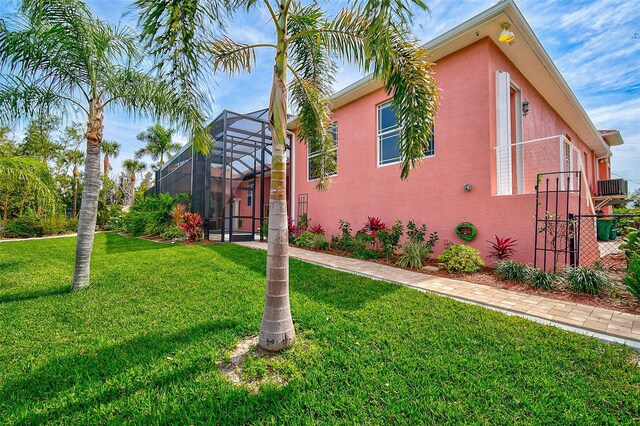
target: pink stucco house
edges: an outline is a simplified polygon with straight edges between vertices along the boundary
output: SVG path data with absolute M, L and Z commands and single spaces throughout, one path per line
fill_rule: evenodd
M 387 222 L 415 220 L 440 233 L 436 254 L 448 243 L 463 243 L 454 228 L 465 221 L 477 228 L 477 237 L 468 243 L 488 257 L 488 242 L 495 235 L 518 239 L 516 259 L 532 264 L 539 227 L 535 220 L 536 210 L 543 218 L 554 202 L 568 211 L 593 214 L 626 197 L 626 182 L 610 178 L 611 147 L 624 142 L 616 130 L 597 130 L 516 5 L 510 0 L 502 1 L 427 43 L 441 96 L 431 147 L 418 167 L 412 171 L 408 180 L 401 181 L 397 143 L 397 122 L 382 84 L 366 76 L 333 96 L 333 130 L 336 141 L 337 171 L 327 192 L 315 190 L 317 174 L 308 160 L 315 154 L 296 135 L 296 119 L 290 121 L 291 134 L 288 190 L 290 218 L 295 222 L 305 213 L 313 224 L 320 224 L 329 235 L 337 234 L 340 219 L 351 222 L 356 230 L 372 215 Z M 192 209 L 204 216 L 209 236 L 226 240 L 254 239 L 268 212 L 270 136 L 265 110 L 242 114 L 224 110 L 210 126 L 217 143 L 208 156 L 194 155 L 187 145 L 156 174 L 156 192 L 192 192 Z M 595 240 L 595 217 L 582 222 L 581 239 L 571 242 L 581 247 L 580 263 L 589 263 L 601 256 Z M 537 175 L 547 172 L 553 196 L 536 199 Z M 499 39 L 506 31 L 506 42 Z M 546 181 L 537 186 L 545 190 Z
M 598 182 L 610 180 L 610 147 L 623 143 L 619 132 L 597 130 L 514 2 L 504 0 L 427 43 L 441 95 L 440 106 L 435 122 L 434 140 L 421 165 L 413 170 L 407 182 L 400 180 L 399 158 L 395 140 L 397 124 L 388 104 L 389 99 L 379 82 L 366 77 L 337 93 L 333 99 L 333 116 L 337 137 L 337 172 L 328 191 L 320 192 L 315 189 L 314 172 L 310 170 L 308 149 L 302 141 L 297 140 L 292 149 L 291 215 L 295 218 L 306 212 L 312 223 L 319 223 L 331 234 L 336 234 L 339 219 L 350 221 L 356 228 L 363 225 L 368 216 L 378 216 L 388 223 L 413 219 L 427 224 L 430 231 L 438 231 L 440 239 L 436 252 L 443 250 L 443 244 L 464 242 L 454 232 L 460 222 L 471 222 L 477 229 L 477 238 L 469 243 L 488 256 L 488 241 L 495 235 L 512 237 L 518 240 L 517 260 L 531 262 L 533 258 L 536 208 L 535 187 L 537 173 L 581 170 L 583 182 L 581 200 L 583 212 L 594 212 L 612 198 L 598 191 Z M 506 24 L 515 37 L 511 43 L 498 41 Z M 577 188 L 578 182 L 571 180 L 560 185 Z M 289 127 L 295 131 L 295 119 Z

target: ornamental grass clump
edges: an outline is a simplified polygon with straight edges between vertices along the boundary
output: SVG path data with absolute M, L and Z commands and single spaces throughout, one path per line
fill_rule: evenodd
M 538 289 L 547 290 L 552 290 L 558 278 L 556 275 L 547 273 L 547 272 L 541 269 L 534 268 L 530 268 L 526 275 L 525 282 L 530 285 Z
M 294 244 L 304 248 L 319 249 L 329 249 L 329 244 L 326 240 L 323 234 L 313 232 L 309 231 L 305 231 L 294 239 Z
M 565 276 L 570 289 L 576 292 L 594 295 L 601 293 L 604 290 L 611 287 L 611 283 L 603 271 L 581 266 L 575 266 L 567 269 Z
M 512 281 L 519 282 L 525 282 L 529 268 L 526 264 L 521 263 L 509 260 L 502 260 L 497 263 L 494 272 L 501 278 Z
M 449 272 L 462 273 L 473 273 L 479 271 L 485 264 L 480 255 L 480 253 L 477 249 L 464 245 L 452 245 L 436 258 L 442 263 L 441 268 Z

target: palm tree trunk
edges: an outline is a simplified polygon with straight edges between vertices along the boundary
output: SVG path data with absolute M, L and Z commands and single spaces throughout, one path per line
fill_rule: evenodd
M 135 184 L 136 180 L 135 173 L 132 173 L 130 179 L 130 206 L 133 206 L 135 197 Z
M 27 198 L 30 190 L 30 183 L 28 182 L 26 186 L 25 191 L 21 200 L 21 203 L 19 211 L 19 217 L 22 218 L 24 207 Z
M 281 11 L 279 22 L 277 49 L 269 108 L 271 131 L 273 145 L 270 198 L 266 282 L 266 292 L 265 307 L 259 337 L 259 347 L 268 351 L 278 351 L 292 346 L 295 340 L 295 331 L 290 310 L 289 287 L 288 225 L 286 191 L 286 160 L 287 112 L 286 67 L 287 60 L 285 40 L 286 14 Z
M 78 179 L 79 175 L 78 171 L 77 166 L 74 166 L 73 175 L 74 179 L 73 198 L 73 218 L 77 218 L 77 197 Z
M 103 172 L 105 177 L 108 177 L 108 174 L 110 165 L 110 161 L 109 156 L 105 154 L 104 157 L 103 163 L 104 167 L 104 172 Z
M 103 119 L 102 110 L 94 111 L 89 118 L 86 135 L 87 141 L 87 147 L 85 165 L 84 185 L 79 216 L 74 277 L 71 287 L 71 291 L 82 290 L 89 285 L 91 255 L 95 232 L 100 184 L 100 157 L 103 132 Z

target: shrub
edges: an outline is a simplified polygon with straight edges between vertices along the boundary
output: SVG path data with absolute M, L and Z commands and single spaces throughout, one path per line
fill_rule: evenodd
M 484 263 L 478 250 L 465 245 L 452 245 L 444 251 L 437 259 L 444 264 L 440 267 L 450 272 L 465 273 L 471 273 L 479 271 L 484 264 Z
M 340 235 L 338 236 L 333 236 L 331 239 L 331 245 L 340 250 L 347 251 L 351 251 L 352 240 L 353 240 L 351 224 L 348 222 L 340 219 L 339 223 Z
M 627 285 L 627 290 L 637 298 L 640 300 L 640 255 L 634 253 L 629 260 L 628 265 L 627 275 L 623 278 L 623 282 Z
M 26 238 L 39 237 L 44 235 L 44 230 L 42 220 L 41 218 L 33 214 L 26 214 L 21 217 L 8 221 L 4 227 L 3 236 L 10 238 Z
M 417 243 L 424 242 L 425 237 L 427 229 L 425 223 L 419 226 L 411 219 L 407 224 L 407 235 L 409 242 L 413 243 Z
M 268 227 L 269 229 L 268 219 L 264 219 L 261 225 L 260 224 L 260 228 L 259 232 L 261 237 L 265 239 L 268 237 Z
M 156 194 L 146 196 L 137 198 L 135 203 L 120 222 L 120 226 L 121 230 L 134 236 L 145 235 L 159 235 L 173 220 L 171 213 L 175 203 L 175 198 L 167 194 Z
M 525 264 L 509 260 L 501 260 L 496 264 L 495 271 L 496 275 L 502 278 L 513 281 L 520 282 L 525 282 L 529 267 Z
M 329 246 L 328 242 L 325 239 L 324 235 L 316 233 L 309 231 L 305 231 L 296 238 L 295 237 L 294 244 L 302 247 L 316 249 L 327 249 Z
M 162 238 L 168 240 L 180 239 L 184 237 L 185 235 L 185 231 L 180 227 L 173 225 L 172 225 L 164 229 L 161 235 Z
M 400 240 L 403 234 L 404 229 L 401 221 L 397 220 L 394 225 L 390 228 L 385 228 L 377 231 L 376 235 L 380 243 L 380 248 L 384 255 L 389 259 L 393 256 L 400 245 Z
M 557 276 L 549 273 L 541 269 L 534 268 L 530 268 L 527 273 L 525 280 L 526 283 L 538 289 L 551 290 L 555 284 L 557 280 Z
M 576 292 L 594 295 L 599 293 L 604 289 L 611 285 L 604 272 L 591 268 L 579 266 L 567 268 L 566 277 L 569 287 Z
M 417 270 L 422 269 L 424 262 L 433 252 L 432 247 L 423 241 L 413 242 L 409 241 L 403 245 L 403 251 L 398 258 L 396 265 L 405 268 L 415 269 Z
M 173 207 L 171 211 L 171 216 L 172 216 L 175 227 L 180 227 L 184 222 L 184 216 L 187 212 L 187 209 L 185 205 L 181 203 L 176 203 Z
M 325 231 L 320 224 L 318 224 L 309 228 L 309 231 L 314 233 L 324 235 L 325 233 Z
M 362 259 L 377 259 L 381 257 L 381 256 L 380 252 L 369 249 L 366 246 L 360 249 L 356 249 L 352 254 L 352 257 Z
M 487 241 L 490 243 L 491 251 L 490 256 L 498 260 L 499 261 L 508 259 L 512 257 L 514 253 L 514 247 L 517 240 L 514 240 L 510 238 L 502 238 L 495 235 L 495 241 Z
M 186 213 L 184 216 L 184 222 L 181 228 L 187 232 L 188 239 L 191 241 L 201 241 L 203 236 L 203 227 L 204 221 L 198 213 Z
M 634 253 L 640 255 L 640 230 L 636 229 L 627 228 L 625 234 L 623 238 L 623 243 L 618 247 L 624 251 L 627 261 L 627 265 Z

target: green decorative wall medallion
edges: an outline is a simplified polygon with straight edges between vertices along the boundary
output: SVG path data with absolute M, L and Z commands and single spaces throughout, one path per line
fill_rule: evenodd
M 466 241 L 474 240 L 477 234 L 477 231 L 474 225 L 468 222 L 463 222 L 458 225 L 455 229 L 456 234 L 462 239 Z

